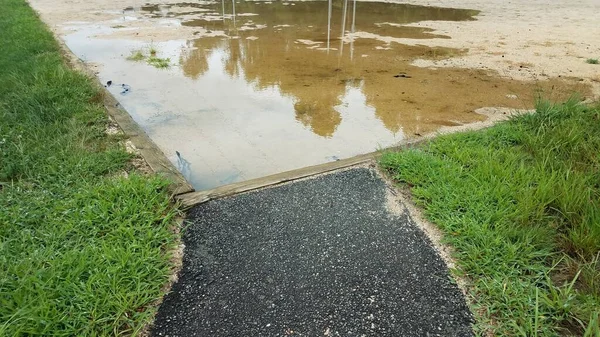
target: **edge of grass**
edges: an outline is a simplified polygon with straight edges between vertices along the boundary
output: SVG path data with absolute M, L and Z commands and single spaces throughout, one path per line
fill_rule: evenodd
M 170 259 L 179 236 L 171 228 L 177 212 L 166 189 L 169 182 L 158 176 L 145 176 L 137 173 L 130 162 L 132 155 L 125 151 L 121 136 L 107 135 L 105 131 L 109 121 L 101 101 L 100 88 L 93 80 L 70 68 L 57 42 L 48 29 L 24 0 L 6 0 L 0 20 L 0 41 L 3 47 L 0 60 L 0 148 L 0 271 L 0 335 L 45 335 L 60 336 L 83 335 L 136 335 L 151 321 L 173 268 Z
M 379 164 L 397 183 L 409 188 L 414 201 L 424 209 L 425 216 L 442 230 L 445 243 L 453 247 L 459 274 L 468 281 L 470 305 L 477 319 L 475 333 L 484 335 L 488 333 L 505 336 L 554 336 L 567 334 L 590 336 L 600 335 L 598 324 L 600 312 L 600 144 L 600 106 L 583 105 L 574 99 L 560 104 L 539 102 L 535 113 L 516 117 L 485 130 L 442 136 L 414 149 L 383 155 Z

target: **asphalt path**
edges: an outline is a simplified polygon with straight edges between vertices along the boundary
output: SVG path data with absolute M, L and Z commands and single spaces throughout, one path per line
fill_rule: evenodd
M 357 168 L 201 204 L 192 209 L 188 215 L 183 239 L 185 246 L 182 271 L 177 282 L 160 307 L 152 332 L 153 336 L 471 336 L 472 317 L 458 288 L 451 278 L 444 263 L 429 241 L 406 212 L 394 212 L 388 209 L 387 186 L 374 172 L 366 168 Z

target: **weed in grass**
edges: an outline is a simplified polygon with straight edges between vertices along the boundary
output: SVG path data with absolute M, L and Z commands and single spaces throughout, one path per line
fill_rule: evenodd
M 133 61 L 137 61 L 136 62 L 144 60 L 146 58 L 142 51 L 140 50 L 134 50 L 136 51 L 132 51 L 130 56 L 127 57 L 127 60 Z
M 160 58 L 151 56 L 147 59 L 147 63 L 157 68 L 161 68 L 162 69 L 170 67 L 170 58 Z
M 492 329 L 496 335 L 507 336 L 515 335 L 532 336 L 575 335 L 600 336 L 597 324 L 600 305 L 600 271 L 598 260 L 600 252 L 600 133 L 600 107 L 583 105 L 574 99 L 561 104 L 539 103 L 535 114 L 520 116 L 485 130 L 440 137 L 417 149 L 383 155 L 380 164 L 400 183 L 409 184 L 415 201 L 426 209 L 424 214 L 444 231 L 447 242 L 455 247 L 461 273 L 470 279 L 473 311 L 479 314 L 476 332 L 481 335 Z
M 135 334 L 151 319 L 154 312 L 153 304 L 161 295 L 161 288 L 169 276 L 169 250 L 175 238 L 168 228 L 175 212 L 170 205 L 165 181 L 157 177 L 144 177 L 132 172 L 127 179 L 118 174 L 129 167 L 130 156 L 114 137 L 107 136 L 104 131 L 108 122 L 93 81 L 66 66 L 59 47 L 52 35 L 24 0 L 4 0 L 0 28 L 0 44 L 3 48 L 0 56 L 0 179 L 0 336 L 110 336 Z
M 591 64 L 599 64 L 599 60 L 598 59 L 590 58 L 586 60 L 586 63 Z

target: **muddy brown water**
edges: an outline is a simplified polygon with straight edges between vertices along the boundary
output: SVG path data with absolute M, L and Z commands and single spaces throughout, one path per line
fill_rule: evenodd
M 85 60 L 101 64 L 99 77 L 130 85 L 131 91 L 121 95 L 118 85 L 111 88 L 124 106 L 193 185 L 199 190 L 344 158 L 390 146 L 407 139 L 435 131 L 442 126 L 455 126 L 485 119 L 472 111 L 482 107 L 531 108 L 537 94 L 563 99 L 574 90 L 588 90 L 575 82 L 561 79 L 537 82 L 512 81 L 490 71 L 452 68 L 421 68 L 410 65 L 414 59 L 441 59 L 461 55 L 466 50 L 403 45 L 399 39 L 446 39 L 450 37 L 413 25 L 426 20 L 462 21 L 475 20 L 479 11 L 373 2 L 335 1 L 330 5 L 325 1 L 287 2 L 243 2 L 221 1 L 168 4 L 152 4 L 123 8 L 124 20 L 148 20 L 156 25 L 179 25 L 198 28 L 196 39 L 151 43 L 159 57 L 169 57 L 172 65 L 168 70 L 156 69 L 144 62 L 127 61 L 126 57 L 133 50 L 150 48 L 146 42 L 105 38 L 118 29 L 99 26 L 81 26 L 65 38 L 69 47 Z

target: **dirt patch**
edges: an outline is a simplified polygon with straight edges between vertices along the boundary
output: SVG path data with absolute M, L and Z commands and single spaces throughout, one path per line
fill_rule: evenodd
M 110 117 L 109 116 L 108 121 L 105 129 L 105 133 L 108 135 L 116 135 L 121 134 L 123 133 L 116 122 L 115 120 Z
M 131 165 L 135 168 L 135 171 L 146 175 L 154 174 L 155 173 L 150 166 L 143 157 L 140 152 L 131 140 L 126 140 L 124 145 L 127 152 L 135 156 L 130 160 Z

